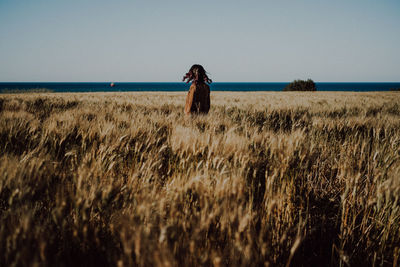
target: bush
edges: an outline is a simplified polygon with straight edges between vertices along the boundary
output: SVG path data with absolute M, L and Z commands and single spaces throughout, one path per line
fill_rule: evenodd
M 316 91 L 316 86 L 313 80 L 309 79 L 307 81 L 301 80 L 295 80 L 286 86 L 283 90 L 284 91 Z

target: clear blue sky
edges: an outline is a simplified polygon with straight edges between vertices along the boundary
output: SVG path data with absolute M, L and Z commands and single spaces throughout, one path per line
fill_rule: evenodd
M 225 0 L 180 1 L 176 0 L 140 0 L 135 1 L 69 0 L 62 1 L 52 0 L 0 0 L 0 81 L 179 81 L 192 64 L 198 63 L 204 66 L 214 81 L 264 81 L 268 82 L 310 78 L 316 81 L 400 81 L 400 0 L 311 0 L 307 1 Z

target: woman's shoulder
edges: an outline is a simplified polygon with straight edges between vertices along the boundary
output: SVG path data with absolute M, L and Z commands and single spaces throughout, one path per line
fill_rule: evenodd
M 209 91 L 210 89 L 209 85 L 205 83 L 203 87 L 204 90 Z
M 205 83 L 198 84 L 194 83 L 192 83 L 192 85 L 190 87 L 191 90 L 192 88 L 195 89 L 199 88 L 204 89 L 204 88 L 209 89 L 209 85 Z

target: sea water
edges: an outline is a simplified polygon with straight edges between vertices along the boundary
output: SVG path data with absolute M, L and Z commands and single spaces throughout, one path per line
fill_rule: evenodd
M 0 92 L 10 92 L 18 90 L 46 89 L 55 92 L 102 92 L 135 91 L 187 91 L 191 85 L 181 82 L 113 82 L 113 84 L 110 82 L 0 82 Z M 358 92 L 379 91 L 388 91 L 400 88 L 400 82 L 316 82 L 317 91 L 354 91 Z M 281 91 L 289 82 L 215 82 L 210 85 L 211 91 Z

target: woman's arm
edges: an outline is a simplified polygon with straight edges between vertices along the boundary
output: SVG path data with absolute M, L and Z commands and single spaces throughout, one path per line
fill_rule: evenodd
M 207 84 L 207 88 L 206 92 L 207 91 L 205 107 L 206 113 L 208 113 L 210 109 L 210 89 L 208 85 Z
M 194 96 L 195 88 L 194 84 L 192 84 L 187 95 L 186 100 L 185 108 L 184 110 L 185 114 L 190 114 L 191 109 L 193 104 L 193 100 Z

